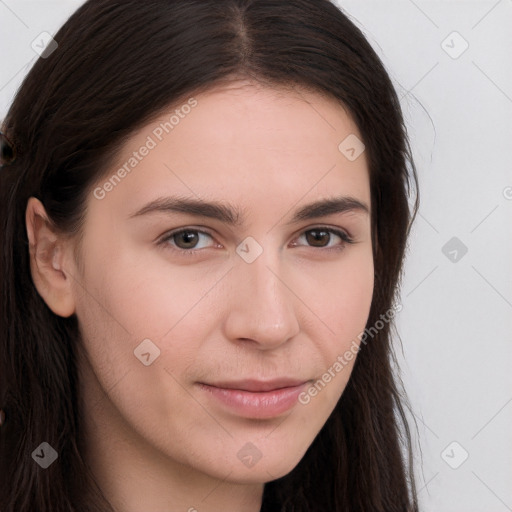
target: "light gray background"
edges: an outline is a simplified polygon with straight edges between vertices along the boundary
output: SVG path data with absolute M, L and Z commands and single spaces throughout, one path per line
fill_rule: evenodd
M 411 238 L 402 290 L 403 311 L 396 317 L 404 352 L 396 345 L 400 364 L 419 430 L 416 451 L 424 453 L 417 472 L 420 503 L 424 512 L 512 512 L 512 378 L 510 370 L 512 359 L 512 173 L 509 154 L 512 143 L 512 0 L 472 1 L 389 1 L 339 0 L 339 4 L 360 27 L 383 60 L 400 94 L 420 179 L 421 208 Z M 44 1 L 0 0 L 0 41 L 2 57 L 0 80 L 0 119 L 4 116 L 21 81 L 37 57 L 30 44 L 44 31 L 53 34 L 82 1 L 78 0 Z M 444 246 L 454 237 L 453 245 Z

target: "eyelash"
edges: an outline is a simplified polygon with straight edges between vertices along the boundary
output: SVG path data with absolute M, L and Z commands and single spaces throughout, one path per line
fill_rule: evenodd
M 166 234 L 158 243 L 158 245 L 166 246 L 166 248 L 174 252 L 176 252 L 182 255 L 191 256 L 197 256 L 202 249 L 183 249 L 174 247 L 168 243 L 172 240 L 174 236 L 178 235 L 185 232 L 192 232 L 206 235 L 213 238 L 212 234 L 206 231 L 194 228 L 179 228 L 181 229 Z M 342 239 L 343 243 L 340 245 L 332 247 L 318 247 L 319 250 L 328 251 L 339 251 L 345 248 L 345 244 L 353 244 L 356 242 L 345 232 L 338 229 L 325 226 L 316 226 L 303 231 L 299 236 L 299 237 L 311 231 L 324 231 L 338 236 Z M 316 246 L 305 246 L 314 248 Z

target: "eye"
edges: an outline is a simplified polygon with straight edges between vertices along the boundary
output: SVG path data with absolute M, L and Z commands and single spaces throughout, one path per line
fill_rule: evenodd
M 307 244 L 313 247 L 328 249 L 338 249 L 343 248 L 346 244 L 350 244 L 354 243 L 353 239 L 345 232 L 338 229 L 326 227 L 315 227 L 304 232 L 297 240 L 305 240 Z M 342 242 L 340 243 L 332 245 L 331 242 L 335 241 L 337 237 Z M 293 245 L 297 245 L 295 242 Z
M 178 250 L 182 252 L 191 252 L 208 247 L 204 245 L 205 239 L 212 238 L 212 236 L 207 232 L 196 229 L 187 228 L 167 234 L 161 241 L 160 244 L 170 244 L 172 249 Z M 200 243 L 202 239 L 203 244 Z

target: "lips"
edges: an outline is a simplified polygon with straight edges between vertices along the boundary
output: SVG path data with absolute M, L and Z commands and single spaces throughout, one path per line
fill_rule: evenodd
M 266 381 L 247 379 L 236 381 L 215 382 L 215 384 L 198 383 L 199 389 L 204 392 L 204 396 L 216 407 L 240 417 L 255 419 L 270 419 L 278 416 L 290 410 L 297 404 L 299 396 L 309 381 L 285 378 Z
M 264 392 L 286 388 L 296 387 L 308 381 L 306 380 L 283 378 L 273 380 L 263 381 L 255 379 L 247 379 L 236 381 L 227 381 L 212 383 L 205 383 L 207 385 L 222 389 L 227 389 L 254 392 Z

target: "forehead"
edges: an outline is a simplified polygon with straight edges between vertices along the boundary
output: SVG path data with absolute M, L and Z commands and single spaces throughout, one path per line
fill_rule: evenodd
M 229 201 L 259 208 L 272 205 L 284 207 L 302 201 L 309 202 L 320 197 L 345 194 L 369 203 L 369 180 L 365 152 L 352 162 L 338 147 L 348 137 L 361 138 L 358 128 L 346 110 L 336 100 L 317 93 L 296 88 L 274 89 L 242 81 L 217 87 L 184 99 L 163 112 L 158 117 L 132 135 L 126 142 L 116 162 L 98 184 L 111 183 L 101 207 L 131 212 L 138 206 L 159 196 L 176 195 Z

